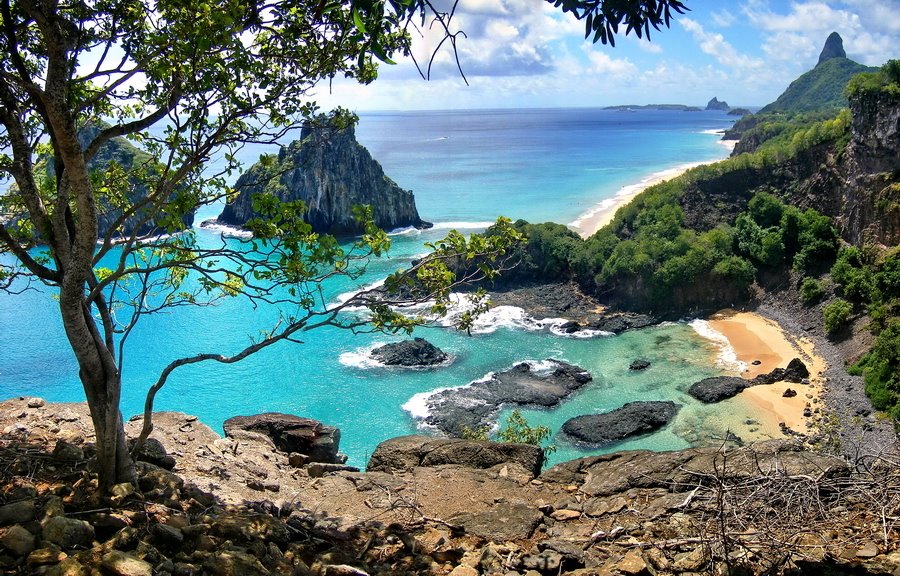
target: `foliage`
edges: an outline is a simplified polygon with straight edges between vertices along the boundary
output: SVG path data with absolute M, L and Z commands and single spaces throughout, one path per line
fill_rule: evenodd
M 846 95 L 851 98 L 882 93 L 896 95 L 900 95 L 900 60 L 893 59 L 886 62 L 879 70 L 860 73 L 851 78 L 846 88 Z
M 661 25 L 669 27 L 673 11 L 682 15 L 688 9 L 679 0 L 654 0 L 635 2 L 623 2 L 613 1 L 599 2 L 595 0 L 546 0 L 556 7 L 561 7 L 564 12 L 571 12 L 577 19 L 585 21 L 585 39 L 593 36 L 592 41 L 615 45 L 615 36 L 621 24 L 625 25 L 627 34 L 634 32 L 637 37 L 650 39 L 650 26 L 659 31 Z
M 847 106 L 847 99 L 845 95 L 845 89 L 853 76 L 862 72 L 867 72 L 874 69 L 845 58 L 832 58 L 822 62 L 792 82 L 786 90 L 773 102 L 764 107 L 760 112 L 791 112 L 825 110 L 836 110 Z
M 845 326 L 852 312 L 852 305 L 844 299 L 837 298 L 825 306 L 823 310 L 824 320 L 824 325 L 826 330 L 829 334 L 833 334 L 837 332 Z
M 800 288 L 800 293 L 801 299 L 805 304 L 810 305 L 818 303 L 822 298 L 824 294 L 824 290 L 822 284 L 814 278 L 807 277 L 803 279 Z
M 888 411 L 894 419 L 900 420 L 900 318 L 894 317 L 878 335 L 872 349 L 856 364 L 856 369 L 862 371 L 864 378 L 866 392 L 875 408 Z
M 542 446 L 545 440 L 551 438 L 552 432 L 548 426 L 540 426 L 532 427 L 518 409 L 514 409 L 508 418 L 504 427 L 496 435 L 497 441 L 507 443 L 519 443 L 542 447 L 545 458 L 556 451 L 556 446 L 552 444 Z M 483 426 L 473 429 L 467 426 L 463 426 L 461 432 L 461 438 L 468 440 L 486 441 L 490 440 L 491 426 Z

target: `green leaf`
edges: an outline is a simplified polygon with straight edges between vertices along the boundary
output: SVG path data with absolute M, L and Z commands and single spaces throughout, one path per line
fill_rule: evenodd
M 363 34 L 367 34 L 368 33 L 364 22 L 359 13 L 358 9 L 354 7 L 352 11 L 352 15 L 354 24 L 359 31 Z

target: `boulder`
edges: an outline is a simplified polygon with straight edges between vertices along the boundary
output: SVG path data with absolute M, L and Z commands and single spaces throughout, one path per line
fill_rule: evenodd
M 55 516 L 47 521 L 43 527 L 43 537 L 46 541 L 57 545 L 64 549 L 69 549 L 77 547 L 88 548 L 91 546 L 95 533 L 93 526 L 87 522 L 62 516 Z
M 346 460 L 346 456 L 339 453 L 340 430 L 312 419 L 286 414 L 273 412 L 250 416 L 238 416 L 230 418 L 224 422 L 223 427 L 227 437 L 234 436 L 236 431 L 246 431 L 260 433 L 271 439 L 277 449 L 285 453 L 299 453 L 309 456 L 310 461 L 343 464 Z
M 35 549 L 35 537 L 26 529 L 19 525 L 12 525 L 0 538 L 0 544 L 8 550 L 19 556 L 26 556 Z
M 115 576 L 153 576 L 153 570 L 151 564 L 119 550 L 112 550 L 102 557 L 101 564 L 105 573 Z
M 777 368 L 766 374 L 762 374 L 753 379 L 753 384 L 770 384 L 781 381 L 785 381 L 793 383 L 801 383 L 810 376 L 808 368 L 799 358 L 794 358 L 788 364 L 787 368 Z
M 427 400 L 428 414 L 424 419 L 426 423 L 451 436 L 457 437 L 462 436 L 466 429 L 475 430 L 490 424 L 502 406 L 533 406 L 547 408 L 556 406 L 565 398 L 592 380 L 591 375 L 579 367 L 558 360 L 550 359 L 542 363 L 522 362 L 509 369 L 472 382 L 469 386 L 447 389 L 431 395 Z
M 732 397 L 736 395 L 751 385 L 751 382 L 738 377 L 724 376 L 707 378 L 693 384 L 688 391 L 689 395 L 704 403 L 714 403 Z
M 164 446 L 158 439 L 150 437 L 146 439 L 142 447 L 135 455 L 136 460 L 147 462 L 168 470 L 172 470 L 176 464 L 175 458 L 168 454 Z M 129 440 L 129 448 L 133 447 L 135 441 Z
M 561 430 L 574 440 L 593 445 L 607 445 L 634 436 L 652 432 L 668 424 L 677 413 L 679 406 L 671 401 L 640 401 L 629 403 L 608 413 L 577 416 L 565 422 Z
M 634 359 L 629 366 L 629 370 L 636 371 L 640 371 L 648 368 L 652 365 L 648 360 L 644 359 Z
M 31 520 L 35 517 L 35 504 L 33 500 L 29 499 L 10 503 L 0 506 L 0 526 L 4 525 L 27 522 Z
M 420 367 L 437 365 L 446 362 L 449 357 L 446 353 L 424 339 L 418 337 L 413 339 L 384 345 L 372 350 L 371 356 L 375 359 L 384 364 L 392 366 Z
M 417 435 L 409 435 L 390 439 L 378 444 L 367 465 L 367 472 L 377 471 L 391 473 L 404 471 L 417 467 L 430 467 L 450 464 L 479 469 L 489 468 L 502 464 L 518 464 L 534 477 L 539 474 L 543 463 L 543 452 L 539 447 L 525 444 L 501 443 L 456 439 L 443 439 Z

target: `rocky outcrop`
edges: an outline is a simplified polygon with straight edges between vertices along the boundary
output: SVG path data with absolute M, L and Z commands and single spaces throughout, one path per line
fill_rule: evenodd
M 843 42 L 841 36 L 836 32 L 832 32 L 827 38 L 824 46 L 820 54 L 817 62 L 817 66 L 821 64 L 825 61 L 834 58 L 846 58 L 847 55 L 843 47 Z
M 340 127 L 326 117 L 302 128 L 300 139 L 282 148 L 275 162 L 256 164 L 241 176 L 234 187 L 240 192 L 233 201 L 228 203 L 218 219 L 219 224 L 242 226 L 252 219 L 260 215 L 253 210 L 253 196 L 264 191 L 270 192 L 283 201 L 303 201 L 308 209 L 303 218 L 317 231 L 340 235 L 353 235 L 363 232 L 362 226 L 355 218 L 353 207 L 357 205 L 372 206 L 374 222 L 384 230 L 408 227 L 424 228 L 431 226 L 419 217 L 412 192 L 401 188 L 383 172 L 382 168 L 356 140 L 353 126 Z
M 851 477 L 845 460 L 805 449 L 794 441 L 772 441 L 736 449 L 720 446 L 671 452 L 628 451 L 585 458 L 558 464 L 534 479 L 514 475 L 512 463 L 481 469 L 449 464 L 383 472 L 333 471 L 316 478 L 288 465 L 262 442 L 224 440 L 191 416 L 173 413 L 159 414 L 153 434 L 176 449 L 177 474 L 148 464 L 138 466 L 140 493 L 129 485 L 117 485 L 111 498 L 99 497 L 90 490 L 96 478 L 84 463 L 55 460 L 50 450 L 63 437 L 90 453 L 89 417 L 86 405 L 29 405 L 24 399 L 0 402 L 4 473 L 0 494 L 0 571 L 17 574 L 240 575 L 294 574 L 339 575 L 437 574 L 530 576 L 612 574 L 666 574 L 690 576 L 702 573 L 772 574 L 772 566 L 796 565 L 803 574 L 892 574 L 900 570 L 896 531 L 882 532 L 881 511 L 895 509 L 898 475 L 896 466 L 877 466 Z M 254 462 L 268 463 L 266 482 L 282 482 L 282 491 L 248 492 L 237 470 Z M 765 540 L 745 527 L 758 525 L 765 518 Z M 736 545 L 753 554 L 727 554 Z M 138 421 L 129 422 L 130 433 L 141 428 Z
M 788 364 L 786 368 L 777 368 L 766 374 L 759 375 L 752 380 L 752 384 L 769 384 L 782 381 L 794 383 L 806 383 L 810 375 L 809 371 L 805 364 L 798 358 L 794 358 Z
M 730 108 L 726 101 L 718 101 L 717 97 L 713 97 L 707 104 L 705 110 L 709 110 L 728 111 Z
M 578 367 L 558 360 L 551 359 L 541 363 L 523 362 L 507 370 L 473 382 L 468 386 L 443 390 L 432 395 L 426 400 L 429 413 L 424 422 L 451 436 L 460 437 L 467 430 L 477 430 L 489 424 L 503 406 L 528 406 L 548 408 L 555 406 L 562 400 L 592 380 L 591 374 Z
M 445 363 L 449 358 L 448 354 L 424 339 L 418 337 L 411 340 L 388 344 L 373 349 L 370 354 L 372 358 L 386 365 L 393 366 L 416 367 L 424 367 L 433 366 Z
M 297 453 L 307 456 L 310 461 L 341 464 L 348 458 L 339 452 L 340 430 L 315 420 L 282 413 L 265 413 L 256 415 L 231 417 L 222 424 L 227 438 L 243 439 L 248 435 L 261 435 L 268 438 L 278 450 L 287 453 Z
M 577 416 L 565 422 L 562 428 L 563 433 L 579 442 L 592 445 L 603 446 L 635 436 L 649 433 L 657 430 L 668 424 L 677 413 L 679 406 L 671 401 L 640 401 L 629 403 L 609 413 Z
M 732 108 L 727 111 L 729 116 L 738 116 L 743 117 L 752 114 L 750 110 L 746 108 L 742 108 Z M 727 137 L 722 139 L 728 139 Z
M 419 467 L 431 467 L 450 464 L 477 469 L 485 469 L 514 463 L 535 477 L 540 474 L 544 458 L 542 448 L 524 444 L 502 443 L 457 439 L 436 438 L 427 436 L 412 435 L 389 439 L 379 444 L 370 458 L 365 470 L 391 473 L 404 471 Z
M 704 403 L 715 403 L 734 396 L 741 392 L 752 383 L 740 377 L 722 376 L 703 379 L 693 384 L 688 390 L 689 395 Z
M 651 362 L 645 359 L 636 359 L 629 364 L 629 370 L 634 371 L 641 371 L 646 369 L 651 366 Z

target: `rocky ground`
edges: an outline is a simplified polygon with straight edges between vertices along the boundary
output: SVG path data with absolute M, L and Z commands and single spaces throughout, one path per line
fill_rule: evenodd
M 900 473 L 896 461 L 884 460 L 865 474 L 853 473 L 843 458 L 804 451 L 787 439 L 739 449 L 696 449 L 670 453 L 626 452 L 566 462 L 535 476 L 536 447 L 407 436 L 381 444 L 364 473 L 338 465 L 312 462 L 299 453 L 283 453 L 265 433 L 244 430 L 235 437 L 221 438 L 194 417 L 175 413 L 158 413 L 147 463 L 141 463 L 138 489 L 120 484 L 108 498 L 99 496 L 89 469 L 93 448 L 84 404 L 48 404 L 38 399 L 16 399 L 0 404 L 0 570 L 17 574 L 222 575 L 290 574 L 343 575 L 386 574 L 488 575 L 721 574 L 779 573 L 900 574 L 897 525 L 900 506 Z M 128 422 L 129 435 L 137 433 L 140 421 Z

